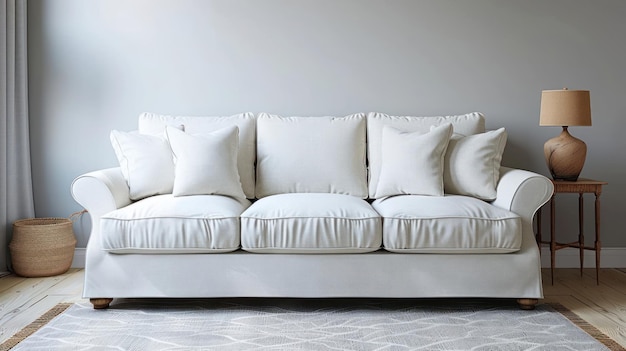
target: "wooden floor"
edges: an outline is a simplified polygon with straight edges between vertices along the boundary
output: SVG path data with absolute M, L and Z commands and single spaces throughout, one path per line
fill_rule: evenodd
M 601 269 L 601 283 L 598 287 L 595 282 L 595 269 L 586 269 L 581 279 L 578 269 L 556 269 L 554 287 L 550 283 L 550 270 L 543 270 L 545 299 L 540 302 L 558 302 L 577 314 L 626 348 L 626 269 Z M 14 276 L 0 277 L 0 342 L 4 341 L 53 307 L 58 303 L 84 301 L 81 296 L 84 271 L 73 269 L 63 275 L 47 278 L 22 278 Z

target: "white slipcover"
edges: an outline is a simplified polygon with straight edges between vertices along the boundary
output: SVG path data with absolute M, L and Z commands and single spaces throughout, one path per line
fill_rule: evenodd
M 519 251 L 522 241 L 522 221 L 519 215 L 477 199 L 465 196 L 451 195 L 440 197 L 433 196 L 403 195 L 376 200 L 372 205 L 383 217 L 383 243 L 386 250 L 401 253 L 505 253 Z
M 266 197 L 257 201 L 241 215 L 241 231 L 242 247 L 245 251 L 271 253 L 359 253 L 375 251 L 380 248 L 382 239 L 381 218 L 366 201 L 353 196 L 337 194 L 300 193 L 298 194 L 283 194 Z
M 72 182 L 72 196 L 87 209 L 93 225 L 86 253 L 85 280 L 83 296 L 89 298 L 177 297 L 181 298 L 234 297 L 397 297 L 416 298 L 441 297 L 522 298 L 535 299 L 543 297 L 539 254 L 532 227 L 533 213 L 552 196 L 553 185 L 546 177 L 527 171 L 502 168 L 497 190 L 499 195 L 492 205 L 520 214 L 523 224 L 523 241 L 521 249 L 515 253 L 483 255 L 478 254 L 397 254 L 382 250 L 366 254 L 341 254 L 307 255 L 282 254 L 262 255 L 238 250 L 227 254 L 173 255 L 116 255 L 103 250 L 99 223 L 102 215 L 130 204 L 129 189 L 119 167 L 82 174 Z
M 240 229 L 238 216 L 250 205 L 250 201 L 243 199 L 238 201 L 230 197 L 215 195 L 200 195 L 177 197 L 169 194 L 150 197 L 105 214 L 100 219 L 101 238 L 103 250 L 113 253 L 215 253 L 238 250 L 240 243 Z

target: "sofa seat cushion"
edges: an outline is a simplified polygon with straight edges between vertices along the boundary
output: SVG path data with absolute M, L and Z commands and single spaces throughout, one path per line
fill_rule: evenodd
M 103 215 L 100 223 L 103 250 L 114 253 L 217 253 L 238 250 L 240 243 L 240 233 L 239 216 L 251 203 L 246 199 L 241 200 L 219 195 L 200 195 L 177 197 L 170 194 L 150 197 Z
M 380 216 L 365 200 L 350 195 L 313 193 L 295 193 L 268 196 L 257 201 L 241 215 L 241 237 L 242 249 L 252 252 L 267 253 L 360 253 L 380 250 L 382 239 L 382 224 Z
M 456 195 L 448 195 L 441 197 L 409 195 L 405 195 L 376 200 L 372 205 L 383 217 L 383 245 L 386 250 L 401 253 L 505 253 L 518 251 L 521 247 L 522 235 L 522 222 L 520 217 L 514 213 L 475 198 Z

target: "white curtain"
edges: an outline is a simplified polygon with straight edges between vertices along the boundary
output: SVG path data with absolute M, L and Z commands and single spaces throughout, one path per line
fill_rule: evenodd
M 1 72 L 0 91 L 0 191 L 0 274 L 7 271 L 9 266 L 8 247 L 11 238 L 12 224 L 15 220 L 34 216 L 34 205 L 32 189 L 29 136 L 27 66 L 27 9 L 26 0 L 0 0 L 0 25 L 2 29 L 0 40 L 0 68 Z

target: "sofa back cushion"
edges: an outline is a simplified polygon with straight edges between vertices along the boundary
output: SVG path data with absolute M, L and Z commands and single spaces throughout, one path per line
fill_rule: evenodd
M 343 117 L 285 117 L 261 113 L 257 119 L 257 164 L 256 197 L 260 198 L 276 194 L 293 193 L 333 193 L 350 195 L 363 198 L 367 198 L 366 147 L 366 114 L 356 114 Z
M 369 113 L 367 116 L 367 137 L 368 143 L 367 147 L 369 166 L 368 182 L 369 190 L 369 197 L 375 198 L 380 176 L 382 164 L 382 148 L 383 130 L 384 126 L 390 126 L 401 131 L 408 132 L 415 132 L 428 133 L 432 126 L 437 126 L 448 123 L 452 124 L 453 132 L 464 135 L 471 135 L 485 132 L 485 121 L 484 117 L 481 113 L 475 112 L 462 115 L 428 117 L 406 116 L 393 116 L 381 113 Z
M 209 133 L 230 126 L 237 126 L 239 130 L 239 151 L 237 161 L 237 166 L 242 187 L 247 198 L 254 198 L 255 192 L 255 171 L 254 164 L 256 156 L 256 127 L 254 114 L 250 113 L 245 113 L 229 116 L 176 116 L 162 115 L 151 113 L 142 113 L 139 117 L 139 124 L 138 129 L 140 133 L 145 134 L 157 135 L 163 133 L 167 125 L 181 125 L 186 133 L 194 135 Z

